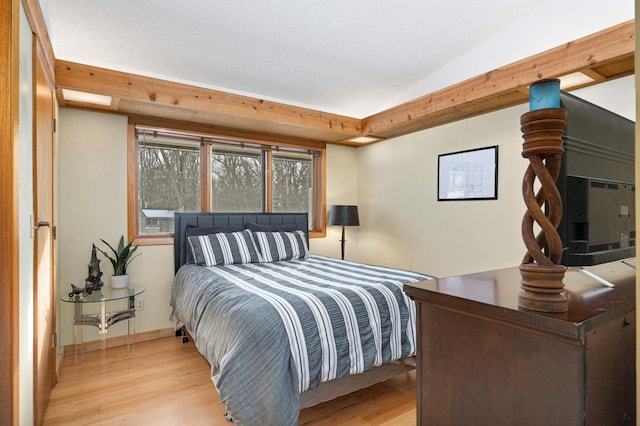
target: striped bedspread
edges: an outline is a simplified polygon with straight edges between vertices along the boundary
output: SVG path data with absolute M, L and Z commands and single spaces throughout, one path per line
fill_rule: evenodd
M 212 366 L 212 378 L 230 415 L 237 424 L 265 424 L 284 425 L 297 423 L 300 393 L 325 381 L 363 372 L 373 367 L 415 354 L 415 304 L 402 292 L 403 283 L 431 279 L 426 275 L 395 269 L 360 264 L 311 255 L 306 260 L 242 264 L 208 267 L 185 265 L 177 272 L 172 291 L 172 317 L 178 326 L 184 325 L 190 332 L 198 349 Z

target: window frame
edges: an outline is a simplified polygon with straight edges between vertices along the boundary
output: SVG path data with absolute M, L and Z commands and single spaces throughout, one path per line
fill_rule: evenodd
M 272 212 L 272 186 L 270 181 L 271 175 L 272 153 L 279 147 L 320 152 L 313 159 L 314 211 L 309 236 L 311 238 L 326 237 L 326 143 L 322 142 L 303 140 L 281 140 L 277 137 L 257 135 L 253 136 L 240 136 L 232 131 L 203 131 L 196 125 L 192 126 L 174 123 L 168 126 L 160 125 L 153 120 L 137 119 L 129 118 L 127 137 L 127 194 L 128 238 L 138 245 L 168 245 L 174 242 L 173 234 L 147 235 L 139 233 L 140 224 L 138 218 L 139 183 L 138 164 L 138 147 L 135 129 L 139 126 L 152 130 L 185 134 L 190 136 L 203 137 L 214 142 L 200 143 L 201 181 L 201 211 L 206 212 L 211 211 L 211 159 L 212 143 L 217 143 L 216 139 L 221 142 L 248 143 L 260 148 L 264 154 L 265 168 L 268 176 L 263 176 L 263 184 L 265 188 L 263 212 Z

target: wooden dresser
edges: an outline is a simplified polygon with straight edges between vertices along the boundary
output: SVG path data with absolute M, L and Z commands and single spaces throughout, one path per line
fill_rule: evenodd
M 417 302 L 418 341 L 417 364 L 417 416 L 419 425 L 613 425 L 636 424 L 635 394 L 635 270 L 621 261 L 587 268 L 602 278 L 616 284 L 612 289 L 575 270 L 566 272 L 564 281 L 569 297 L 569 312 L 561 314 L 543 314 L 518 309 L 517 302 L 520 286 L 520 274 L 517 267 L 416 283 L 405 285 L 405 292 Z

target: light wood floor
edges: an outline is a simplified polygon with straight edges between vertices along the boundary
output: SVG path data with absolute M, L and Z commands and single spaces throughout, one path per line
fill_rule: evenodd
M 86 353 L 81 361 L 77 363 L 73 356 L 65 357 L 58 383 L 53 390 L 44 421 L 44 426 L 65 425 L 217 425 L 232 426 L 222 417 L 225 411 L 209 375 L 209 365 L 197 351 L 192 343 L 183 344 L 180 338 L 173 337 L 136 344 L 135 352 L 127 352 L 126 346 L 107 349 L 106 373 L 101 374 L 101 359 L 99 351 Z M 320 405 L 302 410 L 299 419 L 300 425 L 416 425 L 415 400 L 415 372 L 402 374 L 388 381 Z

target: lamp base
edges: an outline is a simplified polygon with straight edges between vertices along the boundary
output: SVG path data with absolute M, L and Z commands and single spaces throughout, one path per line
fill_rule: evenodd
M 521 264 L 519 268 L 521 273 L 521 286 L 522 290 L 518 297 L 518 306 L 522 308 L 538 312 L 555 313 L 568 312 L 568 299 L 564 287 L 563 280 L 566 268 L 562 265 L 544 266 L 536 264 Z

